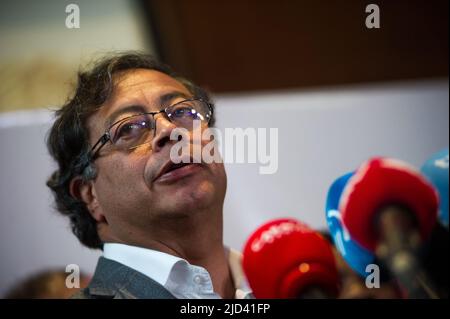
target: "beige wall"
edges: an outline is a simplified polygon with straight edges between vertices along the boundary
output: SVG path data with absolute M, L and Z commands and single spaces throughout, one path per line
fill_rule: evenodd
M 37 108 L 58 106 L 65 100 L 74 84 L 75 74 L 80 64 L 88 61 L 102 53 L 113 50 L 144 50 L 151 53 L 155 50 L 148 39 L 150 32 L 144 29 L 143 18 L 135 2 L 120 0 L 110 0 L 90 1 L 86 0 L 68 1 L 47 0 L 43 1 L 32 1 L 16 0 L 16 1 L 0 1 L 0 84 L 0 112 Z M 67 14 L 65 9 L 68 3 L 77 3 L 80 9 L 80 29 L 68 29 L 65 24 Z

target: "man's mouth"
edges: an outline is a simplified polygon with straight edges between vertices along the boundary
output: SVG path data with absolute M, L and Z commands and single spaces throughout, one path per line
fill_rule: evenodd
M 169 183 L 174 182 L 180 179 L 192 174 L 200 168 L 201 164 L 193 163 L 174 163 L 169 160 L 162 168 L 157 175 L 155 179 L 156 182 L 165 183 Z

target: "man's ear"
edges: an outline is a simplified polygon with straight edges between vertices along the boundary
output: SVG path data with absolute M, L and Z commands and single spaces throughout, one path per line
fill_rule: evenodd
M 98 222 L 106 222 L 106 219 L 100 206 L 98 200 L 94 184 L 92 180 L 87 181 L 80 176 L 75 176 L 71 181 L 69 187 L 70 193 L 73 197 L 78 199 L 85 203 L 92 217 Z

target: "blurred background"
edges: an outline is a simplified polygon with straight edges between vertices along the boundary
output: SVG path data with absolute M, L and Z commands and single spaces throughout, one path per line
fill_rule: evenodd
M 59 270 L 76 263 L 87 276 L 93 272 L 99 252 L 82 247 L 71 233 L 68 222 L 55 211 L 51 194 L 44 183 L 55 167 L 47 153 L 45 140 L 54 112 L 72 92 L 78 69 L 104 53 L 116 50 L 140 50 L 153 54 L 185 76 L 212 91 L 217 104 L 217 128 L 279 128 L 278 172 L 272 175 L 259 175 L 257 164 L 227 164 L 228 188 L 225 206 L 225 244 L 240 250 L 249 234 L 259 225 L 269 219 L 285 216 L 301 219 L 316 229 L 325 229 L 324 204 L 328 187 L 336 177 L 351 170 L 371 156 L 389 156 L 405 160 L 418 168 L 432 154 L 449 145 L 448 20 L 448 0 L 420 1 L 293 0 L 239 1 L 175 0 L 76 0 L 0 1 L 0 297 L 31 275 L 51 269 Z M 380 7 L 380 28 L 367 29 L 365 7 L 372 2 Z M 66 6 L 72 3 L 78 5 L 80 12 L 80 28 L 66 28 Z

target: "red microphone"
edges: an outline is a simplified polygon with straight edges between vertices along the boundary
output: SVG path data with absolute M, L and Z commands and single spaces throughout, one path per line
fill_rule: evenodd
M 332 298 L 337 296 L 339 289 L 339 278 L 332 250 L 327 240 L 304 224 L 294 219 L 276 219 L 261 226 L 248 238 L 243 251 L 243 268 L 254 294 L 256 298 Z
M 415 169 L 402 161 L 385 158 L 374 158 L 362 164 L 349 181 L 344 191 L 339 205 L 344 226 L 355 241 L 376 254 L 395 276 L 406 291 L 409 297 L 418 298 L 431 297 L 430 289 L 421 284 L 427 281 L 425 273 L 421 269 L 418 257 L 419 249 L 423 240 L 427 239 L 436 224 L 438 212 L 438 195 L 430 183 Z M 428 281 L 425 286 L 432 286 Z

